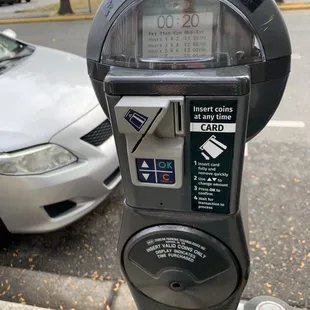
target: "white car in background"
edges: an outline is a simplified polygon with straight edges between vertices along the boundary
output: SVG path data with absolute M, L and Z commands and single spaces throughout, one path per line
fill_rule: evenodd
M 100 204 L 121 179 L 114 140 L 110 123 L 100 106 L 92 88 L 87 72 L 85 60 L 78 56 L 52 49 L 27 44 L 17 39 L 14 32 L 7 30 L 0 34 L 0 198 L 0 245 L 5 246 L 8 241 L 11 233 L 38 233 L 52 231 L 63 227 L 77 220 Z

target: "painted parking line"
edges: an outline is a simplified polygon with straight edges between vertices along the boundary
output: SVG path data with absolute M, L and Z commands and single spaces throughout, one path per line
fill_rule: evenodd
M 305 123 L 301 121 L 285 121 L 275 120 L 271 120 L 267 125 L 267 127 L 274 127 L 291 128 L 303 128 L 305 127 Z
M 246 143 L 245 146 L 244 156 L 247 157 L 248 155 L 248 143 Z
M 294 53 L 291 55 L 291 59 L 296 60 L 300 60 L 302 58 L 300 53 Z
M 265 126 L 268 127 L 287 128 L 305 128 L 305 123 L 302 121 L 284 121 L 276 120 L 272 120 Z M 248 143 L 246 143 L 245 148 L 244 156 L 247 157 L 249 152 Z

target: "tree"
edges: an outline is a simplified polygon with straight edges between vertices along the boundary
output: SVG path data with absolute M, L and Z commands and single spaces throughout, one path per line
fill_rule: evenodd
M 60 7 L 58 13 L 60 15 L 72 14 L 74 13 L 71 6 L 70 1 L 71 0 L 60 0 Z

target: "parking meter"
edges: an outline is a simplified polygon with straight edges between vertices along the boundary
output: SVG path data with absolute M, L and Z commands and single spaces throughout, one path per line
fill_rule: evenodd
M 249 275 L 249 256 L 247 246 L 247 206 L 241 183 L 245 142 L 253 137 L 265 127 L 277 108 L 283 94 L 290 71 L 291 48 L 286 26 L 274 0 L 208 0 L 109 0 L 103 2 L 97 12 L 90 31 L 87 50 L 88 72 L 100 103 L 111 120 L 119 158 L 125 195 L 124 210 L 118 248 L 121 270 L 128 283 L 138 308 L 163 310 L 219 308 L 224 309 L 236 309 Z

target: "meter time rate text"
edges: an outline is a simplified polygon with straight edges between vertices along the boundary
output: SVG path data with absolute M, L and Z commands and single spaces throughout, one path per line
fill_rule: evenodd
M 181 58 L 206 57 L 210 55 L 211 51 L 212 29 L 213 15 L 208 12 L 202 12 L 204 13 L 158 15 L 156 16 L 145 16 L 143 19 L 143 58 Z

